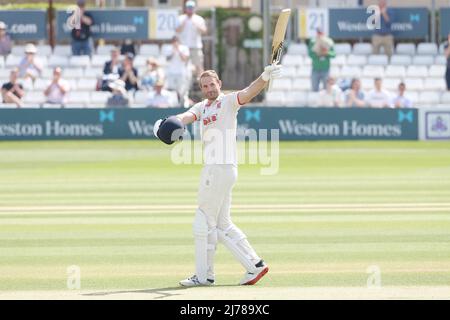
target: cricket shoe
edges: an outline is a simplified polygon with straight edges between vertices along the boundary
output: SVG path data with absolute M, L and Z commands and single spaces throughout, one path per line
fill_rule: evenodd
M 257 283 L 269 270 L 268 266 L 265 264 L 263 260 L 261 260 L 257 265 L 256 263 L 256 268 L 255 272 L 247 272 L 244 276 L 240 282 L 240 285 L 253 285 Z
M 214 283 L 215 281 L 211 279 L 207 279 L 206 283 L 204 283 L 200 282 L 196 275 L 186 279 L 179 282 L 180 285 L 186 287 L 205 286 L 209 286 L 214 285 Z

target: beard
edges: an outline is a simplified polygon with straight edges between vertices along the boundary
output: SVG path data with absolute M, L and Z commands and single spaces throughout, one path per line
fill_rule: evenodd
M 211 92 L 208 92 L 206 95 L 207 99 L 212 100 L 218 99 L 216 98 L 219 96 L 219 92 L 215 91 Z

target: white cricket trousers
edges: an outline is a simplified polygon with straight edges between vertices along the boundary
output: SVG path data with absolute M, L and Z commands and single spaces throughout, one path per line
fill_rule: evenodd
M 230 227 L 231 223 L 230 211 L 232 188 L 237 180 L 238 172 L 236 166 L 227 164 L 223 165 L 205 165 L 202 170 L 198 194 L 198 207 L 206 216 L 209 230 L 217 228 L 224 230 Z
M 260 260 L 260 258 L 248 242 L 244 233 L 232 223 L 230 213 L 232 189 L 237 179 L 237 167 L 233 165 L 205 165 L 202 170 L 198 195 L 198 208 L 206 217 L 208 228 L 208 242 L 207 267 L 207 273 L 208 279 L 214 279 L 214 257 L 217 243 L 220 239 L 235 256 L 247 270 L 252 270 Z

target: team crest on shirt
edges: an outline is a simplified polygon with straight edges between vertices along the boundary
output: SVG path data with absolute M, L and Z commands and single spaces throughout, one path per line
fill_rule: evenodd
M 203 125 L 207 126 L 208 125 L 212 123 L 217 121 L 217 114 L 213 114 L 213 115 L 207 117 L 203 119 Z

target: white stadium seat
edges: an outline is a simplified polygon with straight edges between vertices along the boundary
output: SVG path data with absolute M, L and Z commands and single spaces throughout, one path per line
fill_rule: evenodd
M 362 66 L 367 64 L 367 57 L 363 55 L 349 55 L 347 58 L 347 64 L 350 66 L 359 65 L 357 66 Z
M 311 86 L 311 79 L 309 78 L 297 78 L 292 81 L 292 87 L 291 85 L 292 90 L 304 91 L 308 91 L 312 89 Z
M 407 89 L 406 93 L 405 91 L 405 96 L 411 100 L 413 104 L 414 105 L 418 103 L 419 101 L 419 92 L 415 91 L 411 91 Z
M 426 78 L 424 84 L 424 89 L 427 90 L 440 90 L 442 91 L 446 90 L 446 83 L 444 78 Z
M 341 68 L 338 66 L 331 66 L 330 69 L 330 76 L 332 76 L 338 79 L 341 77 Z
M 411 43 L 401 43 L 397 44 L 395 52 L 400 55 L 415 55 L 416 49 L 415 44 Z
M 365 77 L 376 77 L 383 78 L 384 76 L 384 68 L 383 66 L 371 65 L 367 65 L 369 66 L 365 66 L 363 69 L 362 75 Z
M 388 65 L 385 70 L 385 76 L 388 77 L 392 78 L 393 77 L 400 77 L 402 78 L 406 76 L 406 70 L 405 66 L 393 65 Z
M 335 44 L 334 48 L 336 53 L 336 55 L 347 55 L 351 54 L 352 50 L 352 48 L 350 44 L 348 43 L 337 43 L 339 44 Z
M 354 66 L 346 65 L 341 68 L 341 77 L 348 78 L 360 77 L 362 73 L 361 67 L 357 66 Z
M 399 85 L 401 81 L 400 78 L 386 78 L 384 79 L 383 80 L 383 85 L 386 90 L 393 91 L 397 91 Z
M 296 68 L 296 76 L 300 78 L 302 77 L 306 77 L 310 78 L 311 77 L 311 73 L 312 71 L 310 67 L 306 67 L 306 66 L 304 67 L 300 67 Z
M 77 80 L 77 89 L 80 90 L 92 91 L 96 90 L 97 80 L 95 79 L 86 79 L 82 78 Z
M 388 58 L 388 56 L 384 55 L 370 55 L 368 59 L 368 64 L 371 65 L 383 65 L 383 66 L 388 64 L 389 63 Z
M 287 54 L 298 55 L 307 55 L 308 53 L 308 49 L 306 44 L 304 43 L 291 43 L 288 48 L 287 52 L 289 53 Z
M 21 56 L 25 56 L 25 45 L 13 45 L 11 49 L 11 54 L 14 55 Z
M 310 107 L 316 107 L 319 100 L 319 92 L 308 92 L 307 99 L 307 105 Z
M 110 55 L 112 49 L 117 48 L 115 45 L 111 45 L 110 44 L 106 45 L 98 46 L 96 50 L 96 54 L 99 55 Z
M 266 105 L 271 106 L 280 106 L 284 104 L 285 100 L 285 96 L 286 96 L 284 92 L 274 91 L 270 91 L 266 93 Z
M 406 66 L 411 65 L 412 61 L 412 60 L 411 56 L 405 55 L 393 55 L 391 58 L 390 64 L 393 65 L 401 65 Z
M 306 56 L 304 57 L 303 66 L 311 66 L 312 64 L 312 59 L 308 56 Z
M 68 102 L 74 104 L 85 105 L 89 103 L 90 103 L 90 92 L 78 91 L 70 91 L 68 94 Z
M 426 55 L 418 55 L 413 58 L 413 60 L 412 64 L 415 65 L 420 65 L 429 66 L 433 64 L 434 64 L 435 57 L 434 56 Z
M 11 68 L 18 67 L 22 59 L 22 56 L 11 54 L 6 57 L 6 61 L 5 65 L 7 68 Z
M 440 92 L 434 91 L 421 91 L 419 95 L 419 104 L 422 105 L 427 105 L 431 106 L 435 104 L 439 104 L 440 102 Z
M 296 91 L 298 92 L 289 92 L 286 94 L 285 103 L 288 106 L 294 106 L 303 107 L 307 105 L 307 93 L 306 91 L 300 92 Z
M 412 65 L 408 67 L 407 66 L 407 71 L 406 75 L 409 77 L 427 77 L 428 75 L 428 68 L 425 66 L 420 66 Z
M 35 80 L 34 85 L 34 90 L 37 91 L 42 91 L 46 90 L 49 85 L 50 85 L 51 81 L 46 79 L 41 79 L 39 78 Z
M 410 90 L 423 90 L 423 86 L 424 86 L 422 78 L 405 78 L 404 81 L 405 84 L 407 89 Z
M 433 65 L 431 66 L 430 66 L 428 75 L 430 76 L 428 77 L 444 77 L 445 75 L 446 70 L 446 66 L 444 65 Z
M 46 100 L 46 98 L 43 92 L 35 91 L 31 91 L 26 93 L 23 99 L 23 101 L 27 103 L 31 103 L 39 105 L 45 102 Z
M 365 77 L 360 79 L 361 83 L 361 86 L 363 90 L 368 91 L 372 90 L 374 87 L 374 78 L 370 77 L 370 78 Z
M 156 57 L 160 55 L 160 50 L 159 45 L 155 44 L 145 44 L 141 45 L 139 52 L 140 55 L 151 56 Z
M 83 69 L 81 68 L 66 68 L 64 69 L 63 70 L 63 76 L 64 78 L 75 79 L 82 78 L 83 76 Z
M 96 54 L 98 55 L 93 55 L 91 61 L 91 66 L 96 67 L 103 67 L 106 62 L 111 60 L 111 57 L 108 55 L 100 55 Z
M 96 79 L 100 77 L 102 77 L 103 73 L 103 68 L 96 68 L 92 67 L 90 68 L 86 68 L 84 71 L 84 77 L 85 77 L 89 79 Z
M 290 79 L 288 78 L 282 78 L 280 79 L 274 79 L 272 82 L 272 89 L 276 91 L 287 91 L 291 90 L 292 86 L 292 83 Z
M 90 98 L 91 104 L 97 104 L 100 106 L 102 106 L 106 104 L 107 100 L 110 96 L 111 94 L 110 92 L 100 91 L 93 91 L 95 92 L 91 92 L 91 100 Z
M 370 43 L 355 43 L 353 47 L 353 54 L 356 55 L 368 55 L 372 54 L 372 44 Z
M 164 43 L 166 44 L 162 44 L 160 51 L 160 55 L 165 56 L 171 55 L 173 50 L 171 49 L 174 47 L 170 44 Z
M 41 75 L 41 78 L 48 80 L 53 78 L 53 67 L 47 67 L 49 68 L 44 68 Z M 64 68 L 63 69 L 64 71 Z
M 441 103 L 445 104 L 450 105 L 450 91 L 446 91 L 442 93 L 441 99 Z
M 69 58 L 65 56 L 57 55 L 52 55 L 49 57 L 48 66 L 51 67 L 59 67 L 63 68 L 68 66 L 69 64 Z
M 5 64 L 4 57 L 2 56 L 0 56 L 0 68 L 4 68 Z
M 138 55 L 134 58 L 133 63 L 134 67 L 142 67 L 146 66 L 146 62 L 148 58 L 149 57 L 147 57 L 143 55 Z
M 149 95 L 149 92 L 140 90 L 136 92 L 134 98 L 134 102 L 137 103 L 141 104 L 142 103 L 146 103 L 147 100 Z
M 434 43 L 419 43 L 418 47 L 417 48 L 417 54 L 420 55 L 434 55 L 438 54 L 438 48 L 436 44 Z
M 345 55 L 338 55 L 333 59 L 331 60 L 331 64 L 334 65 L 341 66 L 345 65 L 347 61 L 345 60 L 347 60 Z
M 282 64 L 285 66 L 300 66 L 304 64 L 304 60 L 302 56 L 286 54 L 286 55 L 283 56 L 282 60 Z
M 88 55 L 84 55 L 82 56 L 71 56 L 69 59 L 69 65 L 72 67 L 89 67 L 90 65 L 90 58 Z
M 296 77 L 297 73 L 297 69 L 296 67 L 288 66 L 282 68 L 282 76 L 286 78 L 292 78 Z
M 66 56 L 71 56 L 72 54 L 72 50 L 70 45 L 56 45 L 54 48 L 53 54 L 55 55 Z
M 51 56 L 52 54 L 52 49 L 50 45 L 38 45 L 37 47 L 37 51 L 39 56 Z

